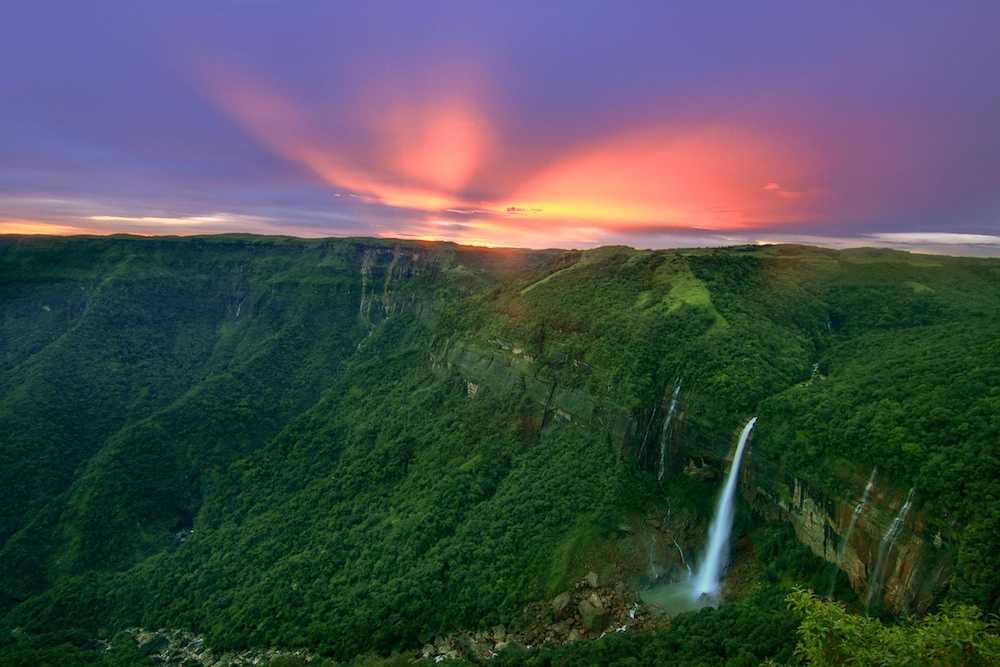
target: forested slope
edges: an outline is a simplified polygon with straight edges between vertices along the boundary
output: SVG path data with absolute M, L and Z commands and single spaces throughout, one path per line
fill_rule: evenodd
M 932 595 L 997 609 L 996 538 L 1000 510 L 1000 262 L 864 250 L 839 252 L 794 246 L 656 252 L 613 247 L 584 252 L 496 250 L 368 239 L 316 240 L 228 236 L 180 239 L 1 239 L 0 244 L 0 607 L 4 626 L 35 634 L 73 628 L 96 638 L 132 626 L 188 628 L 204 634 L 215 647 L 300 646 L 339 657 L 412 648 L 453 630 L 518 623 L 526 604 L 569 588 L 598 548 L 623 549 L 622 526 L 651 511 L 673 492 L 701 497 L 692 512 L 704 512 L 717 486 L 681 474 L 689 459 L 721 461 L 746 417 L 761 416 L 752 454 L 758 482 L 775 491 L 791 475 L 831 498 L 856 496 L 855 470 L 876 465 L 892 488 L 918 487 L 919 533 L 941 534 L 952 573 Z M 662 424 L 665 401 L 677 383 L 683 387 L 683 418 L 667 438 Z M 783 569 L 785 579 L 809 580 L 821 566 L 806 559 Z M 669 450 L 663 480 L 657 481 L 661 445 Z

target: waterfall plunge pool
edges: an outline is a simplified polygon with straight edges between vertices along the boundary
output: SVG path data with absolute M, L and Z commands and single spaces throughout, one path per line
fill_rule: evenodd
M 694 580 L 689 580 L 655 585 L 639 593 L 640 599 L 654 610 L 671 617 L 679 614 L 704 608 L 718 606 L 721 598 L 706 593 L 700 595 L 696 593 Z

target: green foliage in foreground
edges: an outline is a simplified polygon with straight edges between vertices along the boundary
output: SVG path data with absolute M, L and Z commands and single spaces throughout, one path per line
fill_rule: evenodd
M 1000 637 L 995 619 L 984 620 L 978 609 L 972 606 L 950 606 L 914 622 L 886 625 L 877 619 L 848 613 L 841 604 L 821 600 L 809 591 L 799 589 L 787 597 L 793 610 L 803 618 L 797 632 L 799 639 L 795 651 L 810 667 L 830 667 L 848 664 L 894 667 L 930 666 L 941 667 L 986 667 L 1000 664 Z
M 786 595 L 774 587 L 741 602 L 678 617 L 667 629 L 631 634 L 612 634 L 602 639 L 530 650 L 508 649 L 489 662 L 498 666 L 569 667 L 600 665 L 688 665 L 704 667 L 768 664 L 806 665 L 810 667 L 833 667 L 843 665 L 894 667 L 989 667 L 1000 663 L 1000 638 L 996 621 L 985 620 L 974 606 L 951 606 L 918 621 L 887 625 L 876 619 L 847 612 L 840 603 L 821 600 L 808 590 L 798 589 Z

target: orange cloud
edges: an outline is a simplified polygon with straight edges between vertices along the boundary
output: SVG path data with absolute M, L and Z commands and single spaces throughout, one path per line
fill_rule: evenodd
M 761 196 L 759 184 L 764 177 L 794 173 L 797 163 L 780 147 L 740 131 L 726 128 L 705 127 L 646 130 L 628 133 L 580 151 L 557 162 L 531 179 L 511 197 L 518 210 L 541 210 L 540 217 L 595 221 L 612 227 L 649 224 L 707 229 L 740 229 L 764 222 L 774 223 L 789 218 L 788 214 Z
M 387 237 L 414 238 L 422 240 L 447 240 L 472 245 L 491 247 L 554 247 L 565 246 L 571 241 L 573 245 L 598 245 L 604 233 L 601 228 L 561 222 L 553 224 L 548 221 L 540 222 L 513 221 L 496 217 L 466 219 L 459 222 L 428 217 L 409 222 L 405 225 L 381 231 L 378 236 Z
M 41 221 L 18 219 L 0 219 L 0 234 L 47 235 L 98 234 L 102 231 L 91 228 L 57 224 Z
M 395 108 L 385 115 L 377 118 L 377 125 L 381 135 L 387 140 L 386 163 L 394 173 L 411 181 L 442 192 L 458 193 L 469 184 L 472 177 L 485 158 L 490 143 L 486 119 L 467 101 L 456 99 L 412 107 Z
M 413 211 L 413 220 L 391 233 L 422 238 L 442 238 L 493 245 L 544 245 L 597 242 L 606 235 L 648 233 L 669 229 L 737 230 L 801 220 L 808 209 L 811 190 L 792 191 L 778 184 L 801 181 L 809 166 L 778 139 L 761 137 L 736 127 L 686 125 L 632 129 L 550 157 L 545 166 L 533 172 L 516 163 L 518 151 L 498 149 L 517 142 L 497 136 L 475 95 L 452 92 L 435 96 L 433 90 L 410 96 L 395 90 L 331 115 L 335 126 L 264 85 L 228 71 L 205 77 L 207 93 L 254 138 L 277 155 L 301 165 L 332 186 L 366 202 Z M 468 199 L 465 192 L 489 190 L 513 172 L 520 176 L 513 190 L 484 201 Z M 462 215 L 461 224 L 448 220 Z
M 779 183 L 771 181 L 766 184 L 762 189 L 784 199 L 798 199 L 811 193 L 809 192 L 792 190 L 782 187 Z
M 209 95 L 252 136 L 279 156 L 302 165 L 332 186 L 348 190 L 368 201 L 395 207 L 434 210 L 467 205 L 458 195 L 478 167 L 489 144 L 485 122 L 473 103 L 458 97 L 443 101 L 409 105 L 398 103 L 386 108 L 366 108 L 364 120 L 354 131 L 370 134 L 368 148 L 375 147 L 375 165 L 367 166 L 373 155 L 358 156 L 334 137 L 320 130 L 309 115 L 273 90 L 229 72 L 224 75 L 218 73 L 207 78 Z

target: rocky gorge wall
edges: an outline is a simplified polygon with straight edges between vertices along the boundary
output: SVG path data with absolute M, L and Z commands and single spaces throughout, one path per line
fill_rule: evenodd
M 870 471 L 858 467 L 843 472 L 827 486 L 838 492 L 819 488 L 779 465 L 771 454 L 751 442 L 740 477 L 741 494 L 756 514 L 768 520 L 785 521 L 791 525 L 799 541 L 819 557 L 842 571 L 835 575 L 831 567 L 831 579 L 845 576 L 863 604 L 875 606 L 877 601 L 896 613 L 925 613 L 951 574 L 954 551 L 940 533 L 930 534 L 928 527 L 928 508 L 922 506 L 918 489 L 914 490 L 911 507 L 901 513 L 909 491 Z M 706 478 L 719 476 L 728 469 L 735 449 L 735 440 L 721 459 L 718 451 L 693 450 L 680 444 L 674 452 L 686 474 Z M 872 479 L 871 491 L 865 499 L 866 482 Z
M 752 452 L 740 486 L 744 497 L 760 515 L 770 519 L 784 520 L 792 525 L 799 540 L 818 556 L 841 569 L 862 601 L 877 600 L 896 613 L 924 613 L 929 607 L 952 570 L 952 551 L 940 534 L 928 535 L 926 510 L 920 508 L 917 495 L 913 511 L 900 514 L 908 493 L 884 481 L 876 480 L 869 498 L 859 512 L 852 530 L 851 520 L 863 496 L 865 473 L 860 473 L 847 487 L 849 491 L 845 497 L 832 497 L 794 477 L 770 474 Z M 899 524 L 892 539 L 893 522 L 898 518 Z

